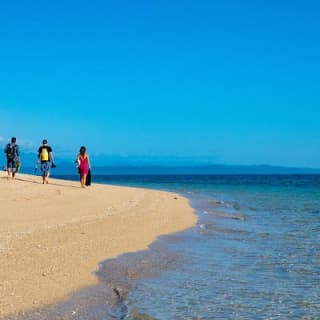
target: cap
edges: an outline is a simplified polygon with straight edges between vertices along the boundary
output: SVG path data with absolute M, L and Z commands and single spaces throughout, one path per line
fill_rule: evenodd
M 43 139 L 42 143 L 45 144 L 47 144 L 47 140 L 45 139 Z

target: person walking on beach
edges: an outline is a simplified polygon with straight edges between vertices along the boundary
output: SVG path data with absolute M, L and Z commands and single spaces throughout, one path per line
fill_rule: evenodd
M 6 167 L 8 175 L 8 179 L 10 176 L 10 170 L 12 174 L 12 179 L 14 179 L 19 166 L 20 168 L 20 154 L 19 147 L 16 143 L 16 137 L 12 137 L 11 139 L 11 143 L 7 144 L 4 151 L 6 155 L 7 159 L 7 163 Z
M 39 147 L 38 152 L 38 158 L 37 163 L 41 163 L 41 171 L 43 180 L 43 184 L 47 184 L 49 183 L 48 179 L 50 174 L 51 167 L 55 166 L 54 163 L 53 152 L 52 148 L 48 145 L 48 143 L 46 139 L 45 138 L 42 142 L 42 146 Z
M 80 150 L 77 156 L 76 162 L 78 167 L 78 171 L 80 176 L 80 181 L 82 189 L 83 188 L 85 188 L 86 184 L 87 177 L 91 167 L 90 162 L 89 156 L 86 152 L 86 147 L 82 146 L 81 146 Z

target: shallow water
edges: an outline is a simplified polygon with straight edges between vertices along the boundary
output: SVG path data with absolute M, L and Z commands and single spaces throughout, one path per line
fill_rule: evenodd
M 99 182 L 155 188 L 178 192 L 188 197 L 198 213 L 199 218 L 197 226 L 184 232 L 162 237 L 146 251 L 124 255 L 101 263 L 97 275 L 101 285 L 77 292 L 68 302 L 13 319 L 183 319 L 320 319 L 320 176 L 98 176 L 92 178 Z

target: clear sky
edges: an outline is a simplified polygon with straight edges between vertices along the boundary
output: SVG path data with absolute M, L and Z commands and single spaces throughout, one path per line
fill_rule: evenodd
M 177 158 L 223 164 L 263 164 L 310 167 L 320 167 L 320 16 L 319 1 L 187 1 L 115 1 L 35 1 L 2 1 L 0 5 L 0 138 L 2 145 L 12 136 L 16 136 L 23 149 L 36 150 L 42 139 L 47 138 L 58 156 L 75 153 L 81 145 L 86 145 L 90 154 L 150 157 L 170 159 Z

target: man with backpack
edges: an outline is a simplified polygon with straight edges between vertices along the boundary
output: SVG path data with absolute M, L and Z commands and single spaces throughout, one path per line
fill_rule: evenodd
M 11 139 L 11 143 L 8 143 L 6 146 L 4 151 L 6 155 L 7 159 L 7 166 L 6 166 L 8 174 L 8 177 L 10 177 L 10 169 L 12 174 L 12 179 L 14 179 L 17 171 L 17 165 L 19 161 L 20 163 L 20 154 L 19 147 L 16 143 L 16 137 L 12 137 Z

